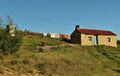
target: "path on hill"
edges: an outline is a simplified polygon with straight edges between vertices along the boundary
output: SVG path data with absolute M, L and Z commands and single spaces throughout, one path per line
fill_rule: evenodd
M 51 45 L 41 46 L 37 46 L 38 51 L 41 52 L 47 52 L 51 51 L 51 48 L 61 47 L 68 46 L 74 46 L 74 44 L 61 44 L 61 45 L 49 46 Z

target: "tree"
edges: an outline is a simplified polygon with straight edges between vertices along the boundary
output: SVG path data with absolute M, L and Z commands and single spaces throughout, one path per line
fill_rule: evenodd
M 9 25 L 13 24 L 13 20 L 9 14 L 8 13 L 6 20 L 7 21 L 7 25 Z
M 1 17 L 0 18 L 0 29 L 4 28 L 2 27 L 3 23 L 3 21 Z
M 17 51 L 18 51 L 20 46 L 22 42 L 22 35 L 16 28 L 15 32 L 15 36 L 11 36 L 11 34 L 9 32 L 9 28 L 7 26 L 4 28 L 0 29 L 0 49 L 4 55 L 13 54 Z M 13 25 L 13 22 L 11 22 L 11 18 L 8 17 L 8 20 L 10 20 L 10 22 L 8 21 L 7 25 Z M 2 24 L 1 26 L 3 26 Z

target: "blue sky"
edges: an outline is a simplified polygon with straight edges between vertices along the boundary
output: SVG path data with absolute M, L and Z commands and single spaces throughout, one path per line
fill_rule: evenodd
M 4 20 L 5 19 L 7 14 L 8 14 L 14 19 L 14 23 L 18 25 L 21 30 L 27 29 L 31 31 L 38 32 L 49 32 L 56 33 L 71 34 L 73 31 L 76 25 L 80 25 L 81 28 L 98 29 L 104 30 L 108 30 L 112 31 L 118 35 L 118 39 L 120 39 L 120 29 L 119 31 L 120 25 L 120 0 L 0 0 L 0 18 L 1 16 Z

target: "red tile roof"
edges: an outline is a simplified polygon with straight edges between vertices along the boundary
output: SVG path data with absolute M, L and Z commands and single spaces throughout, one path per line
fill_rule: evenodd
M 116 34 L 110 31 L 102 30 L 98 30 L 86 29 L 81 29 L 77 31 L 81 32 L 79 33 L 90 35 L 112 35 L 116 36 Z

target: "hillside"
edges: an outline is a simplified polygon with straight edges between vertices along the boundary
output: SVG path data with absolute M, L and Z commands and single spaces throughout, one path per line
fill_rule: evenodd
M 23 39 L 23 43 L 17 53 L 13 55 L 3 56 L 4 55 L 0 54 L 0 76 L 120 76 L 120 45 L 118 45 L 118 48 L 115 48 L 103 46 L 82 46 L 75 44 L 70 44 L 62 41 L 58 39 L 42 38 L 38 36 L 30 36 L 28 37 L 24 37 Z M 41 46 L 42 42 L 46 43 L 46 46 Z M 44 50 L 42 51 L 44 52 L 40 52 L 40 49 Z

